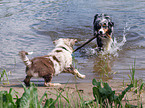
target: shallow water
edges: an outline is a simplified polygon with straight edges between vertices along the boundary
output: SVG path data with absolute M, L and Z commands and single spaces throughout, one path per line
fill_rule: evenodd
M 135 77 L 144 80 L 145 72 L 145 33 L 144 29 L 145 25 L 145 1 L 141 0 L 121 0 L 117 1 L 111 0 L 71 0 L 5 0 L 1 0 L 0 3 L 0 44 L 1 42 L 0 49 L 0 72 L 4 69 L 11 72 L 8 79 L 24 79 L 25 75 L 25 67 L 18 55 L 18 52 L 22 50 L 28 51 L 32 51 L 35 53 L 29 56 L 30 58 L 47 54 L 50 51 L 54 48 L 53 41 L 59 38 L 74 38 L 78 39 L 78 43 L 75 45 L 75 49 L 93 36 L 93 29 L 92 24 L 94 15 L 97 13 L 107 13 L 112 19 L 115 24 L 114 29 L 114 36 L 116 40 L 115 46 L 112 50 L 111 54 L 106 55 L 102 56 L 94 53 L 94 49 L 96 44 L 95 40 L 74 54 L 75 58 L 74 63 L 78 66 L 76 66 L 82 74 L 86 74 L 86 79 L 82 80 L 73 78 L 73 75 L 67 74 L 61 74 L 53 78 L 53 81 L 61 82 L 64 83 L 68 81 L 71 82 L 90 82 L 94 78 L 108 80 L 114 79 L 129 80 L 128 75 L 135 60 L 136 72 Z M 123 36 L 126 41 L 122 42 Z

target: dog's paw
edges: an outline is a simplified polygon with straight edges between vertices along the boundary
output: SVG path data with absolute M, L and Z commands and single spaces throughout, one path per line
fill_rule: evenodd
M 81 77 L 78 77 L 82 79 L 86 78 L 86 75 L 82 75 L 81 73 Z
M 78 77 L 82 79 L 83 79 L 87 76 L 79 73 L 78 72 L 77 77 Z
M 44 86 L 49 87 L 61 86 L 61 84 L 59 83 L 45 83 Z
M 77 77 L 83 79 L 87 76 L 86 75 L 80 74 L 78 70 L 76 69 L 75 68 L 74 72 Z

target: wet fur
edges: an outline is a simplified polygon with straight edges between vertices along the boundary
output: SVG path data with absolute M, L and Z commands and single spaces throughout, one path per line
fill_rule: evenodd
M 98 49 L 99 51 L 104 50 L 102 51 L 107 50 L 109 50 L 111 46 L 111 44 L 113 41 L 112 37 L 113 33 L 113 29 L 114 23 L 112 22 L 110 17 L 106 14 L 100 14 L 102 15 L 96 14 L 94 17 L 94 23 L 93 21 L 94 29 L 94 35 L 98 36 L 97 37 L 97 43 Z

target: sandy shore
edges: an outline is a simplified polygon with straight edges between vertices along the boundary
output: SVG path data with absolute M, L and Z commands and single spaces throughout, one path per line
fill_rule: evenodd
M 62 84 L 61 86 L 55 87 L 43 87 L 43 84 L 38 84 L 37 86 L 39 87 L 37 87 L 39 99 L 45 92 L 47 93 L 49 98 L 57 99 L 56 98 L 56 97 L 53 93 L 58 94 L 57 90 L 58 91 L 61 92 L 63 89 L 62 95 L 66 96 L 68 93 L 69 98 L 71 99 L 73 95 L 73 99 L 77 99 L 79 96 L 78 97 L 78 92 L 83 96 L 84 100 L 89 101 L 87 100 L 92 100 L 94 99 L 93 94 L 92 87 L 94 86 L 90 83 L 83 83 L 71 84 L 67 83 L 69 84 Z M 140 98 L 138 98 L 138 95 L 134 94 L 133 91 L 129 91 L 125 97 L 124 96 L 123 103 L 124 103 L 128 101 L 129 101 L 129 103 L 133 105 L 137 105 L 140 100 L 142 100 L 143 107 L 145 107 L 145 92 L 143 91 Z M 0 91 L 9 91 L 10 88 L 14 88 L 12 89 L 18 92 L 20 97 L 21 97 L 24 91 L 22 84 L 17 82 L 17 84 L 1 85 L 0 86 Z M 123 87 L 123 83 L 122 82 L 112 81 L 108 81 L 107 83 L 111 86 L 112 90 L 115 90 L 116 94 L 122 93 L 120 92 L 126 88 L 127 87 Z M 127 83 L 124 84 L 127 85 Z M 51 91 L 52 93 L 50 93 Z

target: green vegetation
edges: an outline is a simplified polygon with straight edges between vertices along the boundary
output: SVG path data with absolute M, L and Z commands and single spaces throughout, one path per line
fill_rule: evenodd
M 89 99 L 89 101 L 85 101 L 84 97 L 78 89 L 76 85 L 76 88 L 78 97 L 76 100 L 76 96 L 74 99 L 74 95 L 69 96 L 69 88 L 67 92 L 66 87 L 66 86 L 60 90 L 55 89 L 56 93 L 55 93 L 48 91 L 47 90 L 39 100 L 37 88 L 32 82 L 29 88 L 25 88 L 27 87 L 24 85 L 23 86 L 24 92 L 22 96 L 20 97 L 18 96 L 18 92 L 14 91 L 11 87 L 9 91 L 10 92 L 4 91 L 0 91 L 0 108 L 56 108 L 54 107 L 61 108 L 142 108 L 142 102 L 140 102 L 138 101 L 138 105 L 134 106 L 129 104 L 129 101 L 126 101 L 125 104 L 122 104 L 122 101 L 127 92 L 131 90 L 135 93 L 139 95 L 137 95 L 138 100 L 140 99 L 141 92 L 143 89 L 144 84 L 142 80 L 139 80 L 135 79 L 135 61 L 134 64 L 130 70 L 130 75 L 128 75 L 130 79 L 130 83 L 120 94 L 116 95 L 115 91 L 110 87 L 108 83 L 94 79 L 92 81 L 93 89 L 92 87 L 94 99 Z M 1 75 L 0 80 L 0 82 L 4 82 L 4 78 L 5 76 L 8 82 L 8 77 L 5 69 L 0 74 Z M 48 98 L 48 93 L 49 93 L 52 95 L 56 96 L 55 100 L 53 97 L 53 99 L 49 97 Z M 66 94 L 61 94 L 64 92 L 66 92 Z
M 5 69 L 1 72 L 0 73 L 0 82 L 3 82 L 4 85 L 5 83 L 4 84 L 5 80 L 5 76 L 7 80 L 7 83 L 6 84 L 9 84 L 8 76 Z
M 95 100 L 98 100 L 100 105 L 102 103 L 103 106 L 107 107 L 109 103 L 109 106 L 113 106 L 111 105 L 115 104 L 115 106 L 119 106 L 119 107 L 121 106 L 121 102 L 123 98 L 127 91 L 131 89 L 133 86 L 131 83 L 123 92 L 122 90 L 122 92 L 119 96 L 115 95 L 115 91 L 112 91 L 111 87 L 107 84 L 109 83 L 106 83 L 102 82 L 103 88 L 101 86 L 101 82 L 97 82 L 94 78 L 93 81 L 94 82 L 92 82 L 95 87 L 93 87 L 93 94 L 95 98 Z
M 86 108 L 87 105 L 83 102 L 85 102 L 84 98 L 81 94 L 77 88 L 77 85 L 76 87 L 78 98 L 76 98 L 78 99 L 74 98 L 74 96 L 72 93 L 70 97 L 69 94 L 69 88 L 68 91 L 66 89 L 65 93 L 66 91 L 66 95 L 62 95 L 62 92 L 64 92 L 65 86 L 64 88 L 60 88 L 62 89 L 61 92 L 56 89 L 55 89 L 57 93 L 56 94 L 52 92 L 48 91 L 50 93 L 54 95 L 58 98 L 59 96 L 59 100 L 57 100 L 57 107 L 60 108 Z M 64 101 L 63 100 L 65 100 L 65 104 Z
M 37 89 L 34 84 L 31 84 L 30 88 L 27 89 L 26 86 L 23 86 L 24 90 L 24 92 L 21 98 L 18 98 L 18 92 L 12 90 L 12 88 L 10 88 L 9 93 L 6 91 L 0 91 L 0 107 L 3 108 L 54 108 L 54 104 L 55 104 L 52 98 L 48 99 L 47 96 L 47 95 L 48 94 L 44 93 L 40 100 L 39 102 L 38 100 L 38 96 Z M 42 106 L 42 102 L 44 98 L 45 96 L 46 98 L 46 100 L 44 106 Z M 14 94 L 16 97 L 17 98 L 13 98 Z
M 142 107 L 142 101 L 141 103 L 140 100 L 141 96 L 140 98 L 141 94 L 141 93 L 143 90 L 144 83 L 142 79 L 137 80 L 139 79 L 135 79 L 135 70 L 136 72 L 135 65 L 135 60 L 133 66 L 132 64 L 132 69 L 130 69 L 130 75 L 128 75 L 131 83 L 131 85 L 132 83 L 134 88 L 131 90 L 133 90 L 136 95 L 137 93 L 138 105 L 140 105 L 140 103 Z M 141 100 L 142 100 L 143 99 L 141 99 Z
M 128 85 L 128 87 L 123 91 L 122 92 L 119 96 L 115 95 L 115 91 L 112 91 L 111 87 L 107 84 L 109 83 L 99 82 L 94 79 L 92 81 L 93 86 L 94 85 L 93 89 L 93 93 L 95 100 L 92 100 L 97 102 L 101 105 L 99 106 L 102 107 L 106 108 L 111 107 L 111 108 L 114 107 L 118 108 L 123 107 L 121 103 L 122 100 L 124 96 L 133 86 L 132 84 Z M 91 101 L 86 104 L 92 103 L 92 101 Z
M 135 94 L 139 93 L 139 98 L 141 93 L 141 92 L 143 88 L 144 82 L 140 79 L 141 80 L 135 79 L 135 61 L 133 66 L 132 64 L 132 69 L 130 69 L 130 75 L 128 75 L 130 80 L 131 84 L 133 84 L 134 88 L 134 93 L 137 93 Z
M 94 84 L 93 91 L 93 95 L 95 99 L 91 101 L 85 101 L 80 93 L 81 92 L 77 92 L 79 97 L 76 101 L 73 97 L 73 94 L 70 98 L 68 95 L 68 91 L 66 91 L 66 96 L 62 95 L 62 92 L 64 92 L 65 87 L 60 91 L 59 92 L 56 88 L 56 94 L 48 91 L 50 93 L 56 96 L 56 99 L 48 98 L 46 91 L 40 99 L 39 101 L 38 98 L 38 94 L 37 89 L 34 84 L 31 84 L 29 88 L 27 89 L 23 84 L 24 92 L 22 96 L 23 97 L 18 98 L 18 92 L 14 91 L 11 87 L 9 91 L 10 92 L 4 91 L 0 91 L 0 107 L 3 108 L 55 108 L 56 106 L 59 108 L 74 108 L 75 105 L 75 108 L 113 108 L 121 108 L 123 107 L 122 103 L 121 103 L 124 96 L 133 86 L 133 84 L 128 85 L 128 86 L 124 91 L 123 89 L 122 93 L 117 96 L 115 93 L 108 84 L 108 83 L 96 81 L 94 78 L 92 81 L 93 86 Z M 132 108 L 127 102 L 126 104 L 127 108 Z M 65 106 L 64 103 L 62 101 L 63 98 L 65 101 Z M 138 106 L 133 106 L 133 107 L 137 107 Z M 70 101 L 73 100 L 73 102 Z M 16 98 L 13 97 L 15 96 Z M 45 98 L 45 103 L 44 101 Z M 42 103 L 43 101 L 43 105 Z M 77 90 L 77 87 L 76 88 Z

